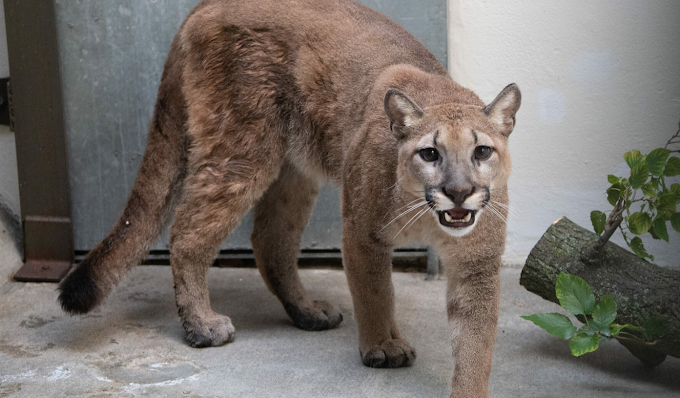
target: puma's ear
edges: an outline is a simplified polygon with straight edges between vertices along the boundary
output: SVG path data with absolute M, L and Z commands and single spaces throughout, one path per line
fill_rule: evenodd
M 395 88 L 391 88 L 387 90 L 384 99 L 384 105 L 385 111 L 390 121 L 390 128 L 392 132 L 397 139 L 401 139 L 408 135 L 409 127 L 424 115 L 423 109 L 403 92 Z
M 509 136 L 513 129 L 515 124 L 515 115 L 521 104 L 521 93 L 517 85 L 513 83 L 504 88 L 500 93 L 489 105 L 484 108 L 484 113 L 489 116 L 489 121 L 494 125 L 498 127 L 505 136 Z

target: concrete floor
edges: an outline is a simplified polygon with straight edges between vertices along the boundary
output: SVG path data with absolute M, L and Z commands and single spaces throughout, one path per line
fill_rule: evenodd
M 0 288 L 0 397 L 364 397 L 448 397 L 453 366 L 445 310 L 445 281 L 425 281 L 423 274 L 395 273 L 393 277 L 397 294 L 397 316 L 403 334 L 417 350 L 418 358 L 413 367 L 389 370 L 364 368 L 359 358 L 351 300 L 343 272 L 338 270 L 302 270 L 301 276 L 311 295 L 336 303 L 346 317 L 337 329 L 321 332 L 306 332 L 293 327 L 276 298 L 268 292 L 256 269 L 210 269 L 210 289 L 214 310 L 230 315 L 237 329 L 236 341 L 220 348 L 192 349 L 185 343 L 175 308 L 170 267 L 164 266 L 138 266 L 97 311 L 82 317 L 68 317 L 57 306 L 55 284 L 13 283 L 8 277 L 20 266 L 20 258 L 0 227 L 0 270 L 3 276 Z M 680 360 L 671 358 L 655 369 L 646 368 L 614 341 L 581 358 L 571 357 L 567 344 L 521 319 L 519 315 L 558 310 L 555 306 L 527 292 L 518 285 L 520 269 L 502 269 L 502 305 L 490 384 L 492 397 L 680 397 Z

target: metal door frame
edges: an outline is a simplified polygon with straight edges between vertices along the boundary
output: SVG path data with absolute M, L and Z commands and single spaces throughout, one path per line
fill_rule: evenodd
M 15 135 L 25 264 L 14 277 L 20 281 L 59 281 L 69 269 L 73 261 L 73 236 L 70 203 L 70 194 L 66 152 L 62 99 L 54 5 L 53 0 L 4 0 L 5 19 L 11 80 L 11 108 Z

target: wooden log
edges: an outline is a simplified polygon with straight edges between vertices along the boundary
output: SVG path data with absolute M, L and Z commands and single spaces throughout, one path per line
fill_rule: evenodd
M 556 277 L 562 272 L 579 276 L 591 286 L 597 301 L 602 295 L 609 294 L 614 296 L 617 306 L 616 323 L 642 326 L 649 319 L 655 317 L 664 323 L 664 334 L 652 345 L 644 345 L 620 341 L 637 357 L 650 366 L 659 365 L 667 355 L 680 358 L 680 271 L 660 267 L 639 258 L 634 254 L 611 242 L 606 243 L 603 256 L 598 256 L 594 248 L 598 240 L 598 235 L 585 229 L 564 217 L 552 224 L 532 250 L 521 273 L 520 284 L 530 291 L 550 301 L 558 303 L 555 291 Z

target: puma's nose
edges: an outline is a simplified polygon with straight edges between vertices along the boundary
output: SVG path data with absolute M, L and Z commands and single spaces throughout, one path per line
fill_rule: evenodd
M 452 186 L 448 186 L 443 188 L 444 194 L 457 206 L 462 206 L 466 199 L 473 194 L 475 190 L 474 186 L 458 186 L 454 187 Z

